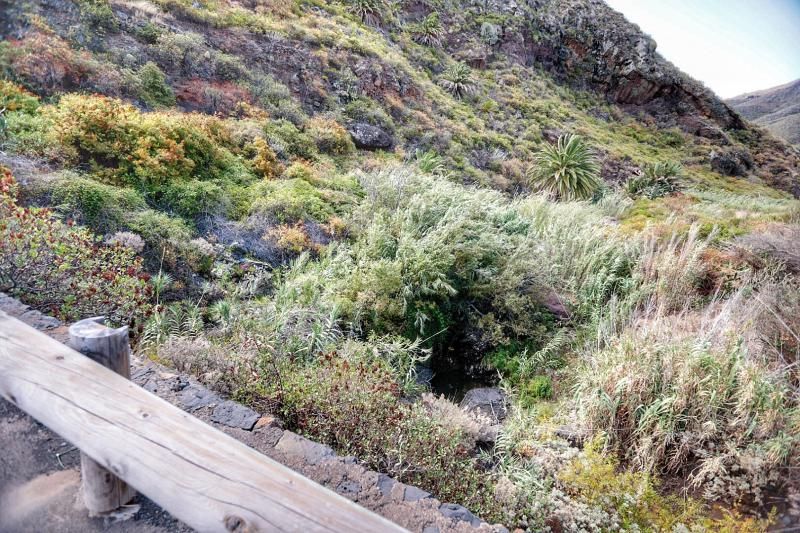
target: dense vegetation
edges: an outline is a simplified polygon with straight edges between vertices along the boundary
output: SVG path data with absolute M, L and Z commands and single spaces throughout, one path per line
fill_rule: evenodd
M 225 2 L 63 0 L 62 10 L 24 3 L 7 13 L 19 35 L 0 44 L 0 163 L 12 169 L 0 174 L 0 288 L 67 320 L 101 313 L 133 327 L 138 351 L 196 375 L 225 394 L 281 415 L 291 427 L 444 500 L 464 504 L 487 520 L 532 530 L 763 530 L 770 519 L 772 502 L 795 489 L 800 445 L 797 362 L 800 355 L 799 202 L 792 197 L 791 152 L 759 129 L 703 125 L 705 136 L 641 109 L 619 106 L 537 68 L 527 68 L 498 48 L 519 27 L 541 39 L 518 14 L 486 13 L 471 4 L 393 5 L 382 1 L 229 3 Z M 501 426 L 430 392 L 418 372 L 444 366 L 497 380 L 510 396 L 509 416 Z M 375 128 L 392 141 L 366 147 L 354 126 Z

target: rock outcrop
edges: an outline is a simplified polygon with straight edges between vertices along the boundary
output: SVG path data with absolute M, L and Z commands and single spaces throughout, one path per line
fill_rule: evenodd
M 711 123 L 706 128 L 740 129 L 745 127 L 744 122 L 728 105 L 700 83 L 682 72 L 659 54 L 654 40 L 601 0 L 533 0 L 527 13 L 533 27 L 532 38 L 526 43 L 528 64 L 543 67 L 575 86 L 601 93 L 614 103 L 644 108 L 666 125 L 691 126 L 682 122 L 688 117 L 701 117 Z
M 366 123 L 354 123 L 347 128 L 355 144 L 358 148 L 371 150 L 382 149 L 387 149 L 391 147 L 393 143 L 393 139 L 387 132 L 380 128 Z

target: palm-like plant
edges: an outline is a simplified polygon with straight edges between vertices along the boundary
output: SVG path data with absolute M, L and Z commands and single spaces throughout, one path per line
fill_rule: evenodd
M 441 77 L 439 84 L 446 90 L 456 97 L 461 98 L 473 94 L 476 90 L 476 86 L 472 77 L 472 72 L 469 66 L 463 63 L 459 62 L 447 68 Z
M 599 167 L 596 157 L 580 136 L 569 134 L 560 136 L 557 143 L 545 146 L 535 157 L 535 165 L 529 170 L 528 175 L 531 185 L 539 190 L 547 192 L 563 200 L 581 200 L 591 198 L 601 185 L 599 174 Z
M 438 12 L 433 12 L 424 19 L 411 27 L 411 32 L 414 40 L 422 45 L 431 46 L 438 46 L 441 42 L 444 32 L 440 21 Z

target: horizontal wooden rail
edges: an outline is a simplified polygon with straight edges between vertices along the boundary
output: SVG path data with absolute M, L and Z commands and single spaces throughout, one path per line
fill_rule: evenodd
M 0 394 L 5 398 L 76 446 L 84 453 L 155 502 L 175 517 L 199 531 L 229 531 L 244 532 L 275 531 L 320 532 L 400 532 L 402 528 L 307 479 L 199 420 L 77 352 L 0 311 Z

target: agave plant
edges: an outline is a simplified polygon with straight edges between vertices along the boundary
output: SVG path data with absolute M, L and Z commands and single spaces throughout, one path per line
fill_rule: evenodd
M 461 98 L 473 94 L 476 90 L 476 86 L 472 77 L 472 72 L 469 66 L 463 63 L 459 62 L 447 68 L 441 77 L 439 84 L 446 90 L 456 97 Z
M 440 21 L 438 12 L 433 12 L 424 19 L 411 27 L 411 32 L 414 40 L 420 44 L 428 46 L 438 46 L 441 42 L 444 32 Z
M 535 157 L 535 165 L 529 170 L 528 175 L 531 185 L 539 190 L 547 192 L 563 200 L 581 200 L 591 198 L 601 185 L 599 174 L 599 167 L 596 157 L 580 136 L 569 134 L 560 136 L 557 143 L 545 146 Z
M 683 169 L 680 164 L 670 161 L 647 164 L 642 175 L 632 177 L 625 183 L 624 187 L 627 193 L 632 196 L 645 196 L 651 199 L 661 197 L 676 191 L 680 188 L 678 181 L 683 173 Z

